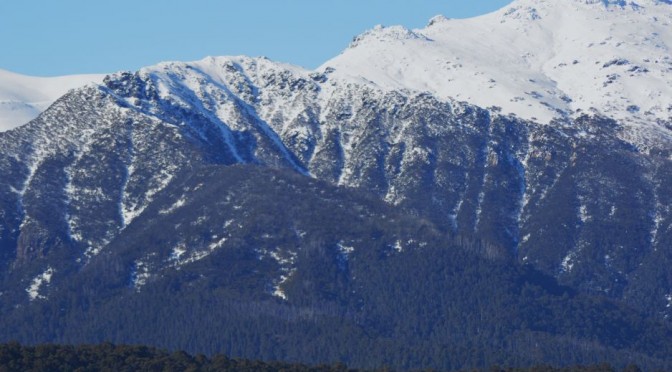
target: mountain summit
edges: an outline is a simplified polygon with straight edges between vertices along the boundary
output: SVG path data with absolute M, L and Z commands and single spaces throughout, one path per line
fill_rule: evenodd
M 102 82 L 104 75 L 76 75 L 46 78 L 26 76 L 0 69 L 0 132 L 5 131 L 26 123 L 35 118 L 52 104 L 58 98 L 72 89 L 80 87 L 89 83 L 98 83 Z
M 547 123 L 556 118 L 575 117 L 585 112 L 594 112 L 615 118 L 640 123 L 672 118 L 672 89 L 670 48 L 672 44 L 672 8 L 669 1 L 578 1 L 519 0 L 496 12 L 475 18 L 456 20 L 440 16 L 433 18 L 424 29 L 410 30 L 399 27 L 379 27 L 361 35 L 340 55 L 324 64 L 321 69 L 333 68 L 335 75 L 373 84 L 384 89 L 405 89 L 430 92 L 444 98 L 450 97 L 486 107 L 495 106 L 526 119 Z
M 571 6 L 600 6 L 606 8 L 615 7 L 635 9 L 640 9 L 643 7 L 663 5 L 668 4 L 672 4 L 672 1 L 668 0 L 639 0 L 635 1 L 621 0 L 556 0 L 558 1 L 550 0 L 514 0 L 509 6 L 521 6 L 525 5 L 544 6 L 558 6 L 562 7 Z

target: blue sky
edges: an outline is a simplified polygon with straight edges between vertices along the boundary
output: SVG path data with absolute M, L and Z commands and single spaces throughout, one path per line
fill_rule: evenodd
M 167 60 L 197 60 L 209 55 L 237 55 L 266 56 L 272 59 L 313 68 L 337 54 L 346 47 L 353 37 L 377 24 L 390 25 L 399 24 L 412 28 L 423 27 L 432 16 L 440 14 L 453 18 L 463 18 L 491 12 L 506 5 L 509 0 L 236 0 L 18 0 L 0 0 L 0 68 L 28 75 L 48 76 L 81 73 L 97 73 L 133 70 Z

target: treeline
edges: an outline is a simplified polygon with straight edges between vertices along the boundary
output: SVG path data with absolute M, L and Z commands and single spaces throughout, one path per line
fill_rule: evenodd
M 53 371 L 81 372 L 90 371 L 113 371 L 117 372 L 130 371 L 193 371 L 276 371 L 299 372 L 305 371 L 318 372 L 340 372 L 349 370 L 342 364 L 315 366 L 277 362 L 267 362 L 238 359 L 232 359 L 222 355 L 217 355 L 209 358 L 201 354 L 194 356 L 182 351 L 173 352 L 145 346 L 136 346 L 116 345 L 109 343 L 94 345 L 69 346 L 65 345 L 50 345 L 24 346 L 18 343 L 0 344 L 0 371 L 4 372 Z
M 532 267 L 500 259 L 497 247 L 463 236 L 450 238 L 434 230 L 429 223 L 347 190 L 328 188 L 301 178 L 232 167 L 186 180 L 155 200 L 159 207 L 151 207 L 128 227 L 123 238 L 114 240 L 103 255 L 69 274 L 62 269 L 43 290 L 44 299 L 28 302 L 24 285 L 15 285 L 17 294 L 4 294 L 0 303 L 0 342 L 15 340 L 27 345 L 50 343 L 71 345 L 109 343 L 139 345 L 244 359 L 294 361 L 311 365 L 340 361 L 354 368 L 373 369 L 386 366 L 399 370 L 465 370 L 495 365 L 524 367 L 542 364 L 559 367 L 596 364 L 607 361 L 620 371 L 633 362 L 646 371 L 672 370 L 672 326 L 608 299 L 580 293 Z M 228 234 L 226 246 L 207 257 L 175 270 L 157 270 L 142 288 L 134 287 L 132 272 L 138 260 L 158 268 L 171 262 L 174 248 L 188 243 L 206 250 L 215 234 Z M 159 213 L 173 204 L 186 189 L 200 191 L 175 215 Z M 273 296 L 275 284 L 291 268 L 292 276 L 281 284 L 285 299 Z M 234 203 L 213 203 L 212 195 L 229 195 Z M 196 357 L 178 369 L 203 368 Z M 282 267 L 280 260 L 262 252 L 271 252 L 292 265 Z M 64 268 L 72 257 L 52 265 Z M 239 224 L 221 232 L 221 228 L 237 220 Z M 199 220 L 206 215 L 203 225 L 184 222 Z M 166 226 L 175 226 L 175 231 L 166 232 Z M 185 237 L 196 237 L 185 244 Z
M 206 371 L 241 371 L 332 372 L 358 371 L 340 363 L 316 366 L 278 362 L 269 362 L 240 359 L 232 359 L 222 355 L 217 355 L 209 358 L 201 354 L 194 356 L 182 351 L 173 352 L 145 346 L 116 345 L 109 343 L 76 346 L 60 345 L 52 345 L 24 346 L 18 343 L 0 344 L 0 372 L 25 371 L 76 371 L 80 372 L 91 371 Z M 503 368 L 494 366 L 486 370 L 475 370 L 471 372 L 619 372 L 608 364 L 601 364 L 592 366 L 578 366 L 559 368 L 548 366 L 537 366 L 529 368 Z M 639 366 L 629 365 L 622 372 L 640 372 Z M 376 371 L 389 371 L 384 366 Z
M 495 366 L 487 370 L 479 371 L 480 372 L 616 372 L 620 371 L 609 364 L 605 363 L 601 364 L 588 366 L 573 366 L 561 368 L 556 368 L 549 366 L 536 366 L 528 368 L 502 368 Z M 633 364 L 628 366 L 621 371 L 625 372 L 641 372 L 641 369 L 637 366 Z

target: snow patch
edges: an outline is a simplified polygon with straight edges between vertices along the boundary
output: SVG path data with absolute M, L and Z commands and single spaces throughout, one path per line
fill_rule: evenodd
M 175 247 L 173 249 L 168 261 L 172 263 L 170 267 L 180 267 L 195 262 L 199 261 L 207 257 L 217 250 L 223 248 L 229 237 L 224 237 L 220 238 L 216 235 L 212 237 L 214 241 L 208 245 L 206 249 L 198 250 L 188 253 L 187 245 L 185 242 L 181 242 Z
M 150 180 L 150 187 L 146 192 L 143 198 L 139 202 L 130 199 L 128 195 L 124 189 L 124 194 L 120 203 L 120 210 L 123 222 L 123 229 L 127 226 L 136 218 L 144 212 L 144 211 L 151 202 L 156 194 L 166 188 L 173 179 L 178 168 L 178 165 L 173 164 L 163 169 Z M 129 169 L 129 180 L 132 175 L 131 171 Z
M 147 263 L 140 260 L 136 260 L 134 264 L 134 268 L 131 274 L 131 280 L 132 284 L 136 291 L 140 291 L 142 287 L 146 285 L 151 276 L 149 267 Z
M 653 226 L 651 231 L 651 235 L 650 242 L 654 246 L 658 239 L 658 235 L 664 221 L 664 218 L 661 212 L 663 208 L 662 204 L 658 201 L 656 201 L 656 207 L 653 213 Z
M 89 260 L 93 257 L 97 256 L 102 250 L 102 246 L 90 246 L 85 250 L 84 254 L 87 259 L 88 260 Z M 82 237 L 80 236 L 79 236 L 80 238 Z
M 208 246 L 209 251 L 212 252 L 218 249 L 222 248 L 228 239 L 227 237 L 224 237 L 212 243 Z
M 344 244 L 341 242 L 340 241 L 337 245 L 339 253 L 346 257 L 346 258 L 350 256 L 355 250 L 355 248 L 351 246 L 342 245 Z
M 171 206 L 169 208 L 165 209 L 159 211 L 159 214 L 164 215 L 166 215 L 172 213 L 186 204 L 186 198 L 183 196 L 178 200 Z
M 571 272 L 575 264 L 574 261 L 576 257 L 574 256 L 576 256 L 574 252 L 571 252 L 564 258 L 561 265 L 562 267 L 562 272 Z
M 28 294 L 30 301 L 33 301 L 39 299 L 45 299 L 47 298 L 39 293 L 43 285 L 47 285 L 50 284 L 53 275 L 55 271 L 52 267 L 48 267 L 47 270 L 33 279 L 30 285 L 26 290 Z
M 187 251 L 185 247 L 180 245 L 174 248 L 169 259 L 171 261 L 175 261 L 180 262 L 181 258 Z
M 521 243 L 525 243 L 530 240 L 531 235 L 532 234 L 527 234 L 521 239 Z
M 340 242 L 337 245 L 338 253 L 337 257 L 338 265 L 341 270 L 346 270 L 351 255 L 356 249 L 352 246 L 347 246 Z
M 591 217 L 588 213 L 588 209 L 586 205 L 582 205 L 579 207 L 579 211 L 578 216 L 582 223 L 586 223 L 587 221 L 591 220 Z
M 258 258 L 262 260 L 267 257 L 272 259 L 277 262 L 280 267 L 281 275 L 276 279 L 272 281 L 270 294 L 283 300 L 288 300 L 287 296 L 281 286 L 289 280 L 296 270 L 294 266 L 298 255 L 296 252 L 290 251 L 281 252 L 278 248 L 272 251 L 261 249 L 258 252 Z
M 286 294 L 282 288 L 282 285 L 286 283 L 292 276 L 295 273 L 296 269 L 292 269 L 285 275 L 281 275 L 280 277 L 275 283 L 273 288 L 272 295 L 281 299 L 285 301 L 289 300 Z

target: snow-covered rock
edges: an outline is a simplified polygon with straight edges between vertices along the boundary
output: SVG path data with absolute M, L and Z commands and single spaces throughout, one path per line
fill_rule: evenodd
M 191 235 L 190 229 L 165 244 L 165 254 L 150 268 L 148 281 L 162 270 L 181 269 L 224 251 L 237 241 L 228 235 L 231 229 L 245 229 L 248 207 L 221 194 L 212 197 L 231 204 L 232 215 L 223 216 L 215 232 L 208 227 L 212 213 L 183 214 L 195 206 L 184 189 L 167 198 L 164 194 L 176 180 L 206 164 L 224 165 L 245 164 L 282 169 L 340 186 L 363 189 L 372 196 L 424 218 L 439 229 L 482 238 L 486 257 L 507 254 L 583 289 L 629 299 L 644 308 L 665 308 L 660 299 L 672 290 L 672 280 L 661 274 L 654 292 L 638 289 L 650 273 L 666 273 L 671 262 L 672 208 L 672 128 L 663 111 L 646 105 L 671 102 L 666 64 L 669 3 L 607 3 L 568 0 L 555 2 L 519 0 L 500 12 L 469 20 L 452 20 L 436 16 L 424 30 L 378 27 L 356 39 L 348 50 L 320 70 L 312 71 L 256 57 L 211 57 L 192 62 L 172 62 L 108 76 L 101 85 L 91 85 L 69 92 L 31 123 L 0 135 L 0 243 L 16 267 L 66 251 L 71 265 L 85 266 L 107 258 L 131 230 L 140 241 L 145 231 L 136 225 L 154 211 L 162 218 L 174 218 L 174 230 L 203 227 L 207 233 Z M 283 270 L 268 289 L 268 293 L 292 299 L 283 289 L 291 283 L 292 266 L 271 257 Z M 389 251 L 404 254 L 415 249 L 408 239 L 391 242 Z M 639 32 L 647 33 L 657 26 L 657 41 L 636 42 Z M 642 89 L 658 89 L 657 99 L 642 99 Z M 345 250 L 335 258 L 345 268 L 350 256 Z M 622 107 L 608 102 L 624 96 Z M 611 83 L 594 83 L 601 75 Z
M 415 30 L 379 27 L 363 34 L 340 55 L 325 63 L 319 70 L 334 69 L 332 75 L 369 83 L 384 89 L 406 89 L 429 92 L 443 98 L 453 98 L 485 107 L 498 106 L 506 113 L 512 113 L 524 118 L 548 124 L 553 118 L 576 117 L 582 113 L 595 112 L 632 123 L 648 123 L 672 118 L 672 6 L 669 1 L 543 0 L 516 0 L 508 6 L 491 14 L 469 19 L 448 19 L 442 16 L 434 17 L 426 28 Z

